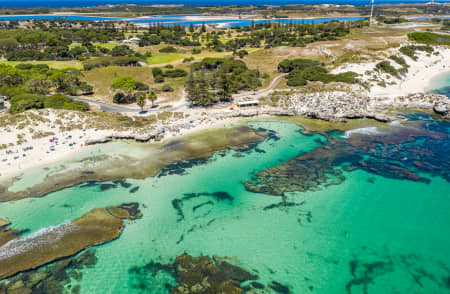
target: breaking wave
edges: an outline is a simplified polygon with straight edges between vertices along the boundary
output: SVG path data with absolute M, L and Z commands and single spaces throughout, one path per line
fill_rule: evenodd
M 2 246 L 0 248 L 0 260 L 6 259 L 11 257 L 37 248 L 41 248 L 50 244 L 62 238 L 63 235 L 71 231 L 75 228 L 72 223 L 73 222 L 68 221 L 63 223 L 59 225 L 46 227 L 39 230 L 25 237 L 11 240 Z M 43 237 L 48 234 L 48 239 Z

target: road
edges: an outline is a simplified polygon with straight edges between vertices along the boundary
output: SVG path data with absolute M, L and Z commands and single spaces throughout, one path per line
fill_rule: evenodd
M 253 92 L 250 92 L 238 94 L 233 95 L 233 99 L 237 98 L 252 97 L 257 98 L 267 94 L 276 87 L 279 82 L 283 77 L 287 75 L 287 73 L 284 73 L 274 78 L 269 87 L 264 89 Z
M 76 96 L 71 96 L 73 99 L 98 106 L 102 112 L 119 113 L 139 113 L 141 110 L 137 108 L 115 104 L 102 102 L 93 100 L 87 98 Z M 239 98 L 243 98 L 248 97 L 257 98 L 266 94 L 273 90 L 279 82 L 286 74 L 282 74 L 273 79 L 269 87 L 258 91 L 246 93 L 237 94 L 233 95 L 233 99 Z M 176 111 L 188 106 L 188 102 L 183 102 L 176 106 L 170 108 L 160 109 L 156 108 L 147 110 L 150 113 L 157 113 L 167 111 Z

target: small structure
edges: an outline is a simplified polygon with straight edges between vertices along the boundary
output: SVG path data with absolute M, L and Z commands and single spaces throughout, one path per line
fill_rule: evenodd
M 260 103 L 259 102 L 258 100 L 251 100 L 247 101 L 242 101 L 237 103 L 239 107 L 241 107 L 256 106 Z
M 137 45 L 141 40 L 142 39 L 135 37 L 133 37 L 127 40 L 123 40 L 122 43 L 126 45 L 133 45 L 133 44 Z

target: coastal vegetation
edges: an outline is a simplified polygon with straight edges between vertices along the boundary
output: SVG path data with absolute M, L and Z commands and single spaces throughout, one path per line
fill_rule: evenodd
M 89 110 L 89 105 L 80 101 L 76 101 L 71 98 L 64 95 L 58 94 L 47 96 L 37 94 L 25 93 L 14 95 L 10 100 L 11 105 L 10 109 L 10 113 L 14 114 L 22 112 L 27 110 L 34 109 L 50 108 L 57 109 L 62 109 L 80 111 L 84 111 Z
M 418 58 L 416 54 L 418 50 L 419 51 L 425 52 L 429 54 L 433 53 L 434 51 L 433 47 L 429 46 L 419 45 L 405 45 L 407 46 L 402 46 L 399 50 L 401 53 L 409 57 L 414 60 L 417 60 Z
M 429 32 L 415 32 L 407 34 L 409 39 L 418 43 L 429 45 L 445 45 L 449 46 L 450 44 L 450 35 L 447 35 Z
M 131 103 L 135 102 L 138 97 L 142 97 L 149 88 L 147 84 L 134 80 L 133 77 L 127 76 L 125 77 L 121 77 L 117 79 L 110 85 L 113 90 L 118 90 L 114 96 L 113 101 L 115 103 Z
M 250 70 L 244 62 L 240 60 L 236 60 L 232 58 L 206 58 L 201 61 L 194 63 L 191 67 L 190 75 L 186 84 L 187 97 L 192 104 L 197 105 L 205 106 L 213 104 L 219 101 L 231 101 L 232 93 L 236 93 L 243 90 L 254 90 L 261 85 L 259 70 Z
M 54 108 L 59 108 L 77 110 L 85 110 L 89 107 L 83 103 L 71 99 L 62 95 L 49 96 L 49 94 L 54 93 L 68 94 L 73 95 L 79 93 L 87 93 L 92 91 L 92 86 L 80 80 L 82 74 L 80 71 L 73 69 L 60 70 L 56 69 L 50 69 L 47 65 L 39 64 L 35 65 L 29 64 L 19 64 L 14 67 L 7 65 L 0 65 L 0 94 L 10 98 L 11 105 L 10 112 L 15 113 L 24 111 L 28 109 L 45 108 L 43 107 Z
M 303 86 L 307 84 L 307 81 L 319 81 L 325 83 L 325 84 L 333 82 L 340 82 L 352 84 L 358 82 L 357 74 L 353 72 L 346 72 L 337 74 L 333 74 L 329 73 L 327 69 L 321 65 L 318 61 L 307 59 L 298 59 L 290 60 L 286 59 L 281 62 L 278 66 L 278 72 L 288 73 L 287 78 L 287 85 L 295 87 L 299 86 Z

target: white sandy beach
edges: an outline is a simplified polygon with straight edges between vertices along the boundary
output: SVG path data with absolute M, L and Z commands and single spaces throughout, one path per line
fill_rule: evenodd
M 0 131 L 0 140 L 1 144 L 12 145 L 4 149 L 0 150 L 0 179 L 7 179 L 18 175 L 29 169 L 43 166 L 69 158 L 78 153 L 88 151 L 94 145 L 85 145 L 87 141 L 100 139 L 117 134 L 133 134 L 133 131 L 119 132 L 112 130 L 99 130 L 95 128 L 77 129 L 70 131 L 58 131 L 50 122 L 32 126 L 33 132 L 20 128 L 2 128 Z M 187 118 L 179 120 L 168 121 L 164 125 L 160 123 L 153 127 L 161 130 L 162 140 L 167 140 L 174 137 L 181 136 L 213 127 L 219 127 L 230 126 L 238 119 L 221 117 L 219 113 L 214 114 L 204 115 L 200 112 L 194 112 Z M 48 132 L 50 129 L 54 134 L 45 136 L 41 138 L 33 138 L 33 134 L 40 132 Z M 52 121 L 56 120 L 56 111 L 50 110 L 48 118 Z M 17 145 L 18 136 L 21 136 L 26 142 Z
M 445 72 L 450 70 L 450 48 L 440 47 L 434 47 L 437 54 L 432 54 L 428 55 L 422 51 L 417 53 L 418 58 L 417 62 L 403 55 L 396 50 L 391 50 L 390 54 L 396 54 L 404 57 L 409 66 L 407 74 L 400 79 L 390 77 L 386 74 L 376 74 L 380 77 L 384 79 L 386 83 L 386 88 L 372 83 L 373 85 L 368 93 L 372 97 L 383 97 L 390 98 L 402 96 L 406 96 L 410 94 L 428 92 L 430 81 L 435 77 Z M 352 71 L 362 75 L 362 79 L 368 82 L 372 75 L 376 64 L 382 60 L 373 62 L 356 64 L 348 64 L 331 71 L 334 73 Z M 390 59 L 386 58 L 394 67 L 399 68 L 401 67 Z M 371 72 L 370 76 L 366 72 Z

